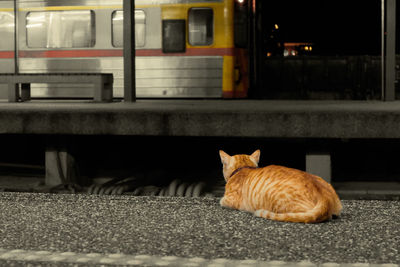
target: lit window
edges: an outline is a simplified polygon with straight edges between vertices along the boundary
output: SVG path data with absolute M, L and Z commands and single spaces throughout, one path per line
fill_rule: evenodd
M 213 10 L 210 8 L 192 8 L 189 12 L 189 23 L 188 27 L 189 37 L 189 43 L 194 46 L 209 45 L 213 44 L 213 37 L 214 33 L 213 26 L 214 28 L 213 21 Z
M 114 47 L 123 47 L 123 11 L 114 11 L 112 15 L 112 43 Z M 135 10 L 135 47 L 143 47 L 145 44 L 145 38 L 146 18 L 144 10 Z
M 27 39 L 27 46 L 33 48 L 76 48 L 93 47 L 95 43 L 95 25 L 94 12 L 87 10 L 77 11 L 56 11 L 34 12 L 29 12 L 26 17 Z
M 9 42 L 5 41 L 0 42 L 0 50 L 9 50 L 14 49 L 14 41 L 13 43 L 14 37 L 14 15 L 10 12 L 0 12 L 0 35 L 3 40 L 9 40 L 7 41 Z

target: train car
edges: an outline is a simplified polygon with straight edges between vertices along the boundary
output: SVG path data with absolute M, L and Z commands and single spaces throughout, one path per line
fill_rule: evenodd
M 246 45 L 245 14 L 240 14 L 248 10 L 242 6 L 248 4 L 242 0 L 135 0 L 136 85 L 137 97 L 154 98 L 223 98 L 246 97 L 248 88 L 248 61 Z M 91 72 L 114 73 L 114 97 L 118 98 L 123 97 L 123 13 L 121 0 L 18 0 L 15 13 L 12 1 L 0 1 L 0 72 L 40 73 Z M 90 96 L 92 88 L 77 84 L 34 84 L 32 88 L 32 97 L 45 98 L 78 98 Z M 13 24 L 15 14 L 17 24 Z

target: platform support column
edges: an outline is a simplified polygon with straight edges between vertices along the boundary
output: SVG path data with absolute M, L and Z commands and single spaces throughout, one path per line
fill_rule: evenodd
M 45 154 L 45 186 L 53 186 L 73 184 L 78 184 L 83 185 L 88 184 L 86 180 L 83 181 L 81 177 L 79 177 L 78 165 L 76 161 L 75 156 L 70 152 L 74 150 L 71 147 L 74 141 L 69 138 L 48 138 L 50 139 L 47 144 Z
M 308 152 L 306 155 L 306 172 L 319 176 L 329 183 L 331 183 L 331 158 L 330 153 L 324 152 L 323 153 L 317 152 Z
M 45 154 L 45 164 L 46 168 L 45 179 L 45 186 L 54 186 L 66 183 L 68 178 L 70 178 L 71 169 L 72 167 L 70 163 L 71 161 L 71 155 L 66 151 L 61 151 L 56 148 L 52 147 L 47 147 Z M 74 181 L 67 181 L 70 182 L 76 182 Z

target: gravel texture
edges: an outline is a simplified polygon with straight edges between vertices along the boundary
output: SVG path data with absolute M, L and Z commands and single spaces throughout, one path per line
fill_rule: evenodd
M 328 262 L 347 263 L 361 262 L 376 263 L 400 263 L 400 201 L 343 201 L 343 214 L 337 219 L 322 224 L 305 224 L 276 222 L 255 217 L 251 214 L 220 207 L 218 198 L 182 198 L 160 197 L 106 196 L 76 194 L 38 194 L 1 192 L 0 197 L 0 248 L 9 249 L 60 251 L 70 251 L 80 253 L 121 253 L 134 255 L 141 254 L 167 256 L 240 259 L 273 260 L 296 262 L 307 260 L 316 263 Z

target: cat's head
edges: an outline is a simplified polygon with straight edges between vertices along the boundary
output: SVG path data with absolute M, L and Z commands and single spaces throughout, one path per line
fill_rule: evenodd
M 257 150 L 250 155 L 240 154 L 232 156 L 229 155 L 225 152 L 221 150 L 219 152 L 223 166 L 223 174 L 226 181 L 227 181 L 235 170 L 242 167 L 258 167 L 258 163 L 260 158 L 260 150 Z

